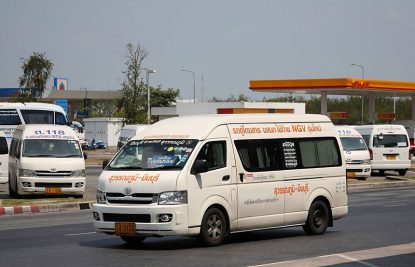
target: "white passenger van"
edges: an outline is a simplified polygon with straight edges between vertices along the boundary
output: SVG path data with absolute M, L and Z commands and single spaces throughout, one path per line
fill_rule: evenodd
M 347 178 L 356 178 L 360 180 L 364 180 L 368 177 L 370 177 L 371 172 L 371 168 L 370 155 L 367 147 L 365 142 L 359 132 L 352 127 L 348 126 L 336 126 L 337 132 L 339 134 L 342 144 L 344 152 L 346 165 Z
M 143 125 L 135 124 L 137 125 L 126 125 L 121 129 L 120 136 L 118 140 L 117 147 L 118 151 L 123 145 L 125 145 L 130 138 L 133 137 L 142 131 L 146 129 L 149 125 L 145 124 L 141 124 Z
M 8 147 L 6 138 L 3 132 L 0 131 L 0 184 L 4 184 L 7 183 L 8 179 Z
M 70 126 L 54 125 L 33 124 L 31 125 L 21 125 L 17 127 L 11 142 L 9 157 L 9 193 L 11 197 L 19 197 L 20 195 L 37 194 L 55 195 L 60 194 L 64 195 L 69 194 L 78 197 L 82 197 L 85 190 L 85 165 L 84 156 L 77 135 Z
M 125 242 L 140 242 L 149 236 L 183 235 L 198 236 L 209 246 L 220 245 L 230 233 L 290 226 L 302 226 L 307 234 L 323 234 L 334 221 L 348 214 L 345 166 L 341 143 L 333 124 L 326 116 L 313 115 L 240 114 L 236 115 L 200 115 L 165 119 L 152 125 L 128 142 L 105 167 L 98 180 L 97 203 L 93 205 L 94 225 L 97 231 L 120 236 Z
M 411 158 L 409 152 L 409 140 L 407 132 L 403 125 L 395 125 L 388 124 L 384 125 L 367 125 L 355 126 L 355 128 L 362 136 L 368 146 L 371 159 L 371 170 L 378 170 L 381 175 L 387 170 L 397 171 L 401 176 L 405 175 L 411 164 Z

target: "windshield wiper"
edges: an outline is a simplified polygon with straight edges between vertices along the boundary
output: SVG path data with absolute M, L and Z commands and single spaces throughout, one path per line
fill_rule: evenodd
M 55 157 L 53 155 L 45 154 L 36 154 L 34 155 L 25 155 L 23 156 L 30 157 Z
M 81 157 L 81 155 L 77 155 L 73 154 L 71 155 L 60 155 L 55 157 L 60 158 L 76 157 Z
M 161 167 L 152 168 L 149 170 L 153 170 L 166 169 L 181 169 L 184 167 L 180 166 L 159 166 Z
M 140 170 L 144 170 L 144 168 L 143 167 L 135 166 L 123 166 L 119 167 L 109 166 L 109 169 L 124 169 L 128 170 L 129 169 Z

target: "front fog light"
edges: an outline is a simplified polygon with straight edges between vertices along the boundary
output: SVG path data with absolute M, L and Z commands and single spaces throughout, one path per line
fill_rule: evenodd
M 161 214 L 159 218 L 159 222 L 170 222 L 172 219 L 172 215 L 170 214 Z
M 100 221 L 99 213 L 95 212 L 93 212 L 93 216 L 94 220 L 99 221 Z
M 106 196 L 105 192 L 98 190 L 97 191 L 96 195 L 97 203 L 102 204 L 106 204 Z

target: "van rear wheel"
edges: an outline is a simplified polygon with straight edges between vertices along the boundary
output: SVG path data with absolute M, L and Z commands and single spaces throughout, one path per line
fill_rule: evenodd
M 401 176 L 405 176 L 407 171 L 407 169 L 400 169 L 402 170 L 398 170 L 399 175 Z
M 209 208 L 203 216 L 201 228 L 200 238 L 203 243 L 208 246 L 217 246 L 223 243 L 226 237 L 228 232 L 228 228 L 226 220 L 224 215 L 222 211 L 216 208 Z
M 316 235 L 323 234 L 326 230 L 328 226 L 330 218 L 328 208 L 325 202 L 320 200 L 315 200 L 311 205 L 308 214 L 307 220 L 304 226 L 303 225 L 303 229 L 307 234 L 312 235 Z

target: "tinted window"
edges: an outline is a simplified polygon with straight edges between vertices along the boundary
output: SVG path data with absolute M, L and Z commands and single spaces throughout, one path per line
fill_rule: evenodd
M 23 143 L 23 156 L 28 157 L 62 157 L 66 158 L 75 157 L 82 157 L 81 150 L 78 141 L 72 140 L 43 139 L 26 139 Z
M 341 161 L 340 152 L 335 138 L 303 138 L 301 139 L 274 139 L 252 140 L 237 140 L 235 143 L 238 153 L 245 170 L 254 172 L 257 171 L 264 171 L 290 169 L 341 166 Z
M 53 111 L 33 110 L 21 110 L 22 115 L 24 120 L 26 124 L 54 124 L 54 113 Z
M 375 135 L 373 139 L 373 147 L 407 147 L 408 145 L 407 135 L 392 135 L 387 134 L 383 135 Z
M 61 113 L 57 112 L 55 112 L 55 124 L 62 125 L 66 125 L 67 123 L 66 117 Z
M 8 154 L 8 146 L 7 141 L 5 137 L 0 137 L 0 154 Z
M 365 142 L 362 138 L 356 137 L 340 137 L 342 144 L 344 150 L 350 151 L 367 150 L 367 148 Z
M 21 121 L 16 109 L 0 109 L 0 125 L 17 125 L 21 124 Z
M 203 159 L 207 160 L 209 169 L 210 170 L 221 168 L 226 166 L 226 142 L 224 141 L 217 141 L 213 142 L 210 142 L 205 144 L 200 151 L 196 159 L 198 160 Z

